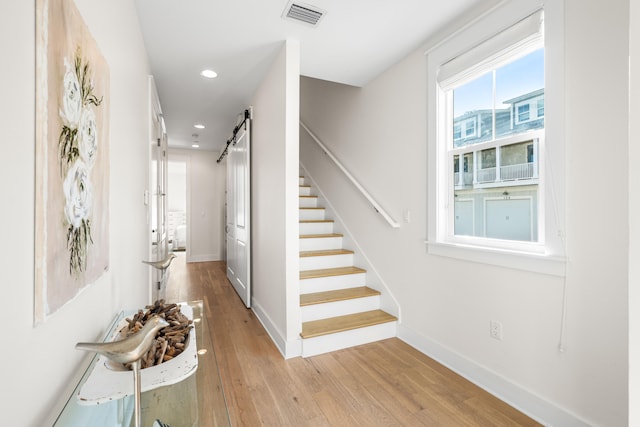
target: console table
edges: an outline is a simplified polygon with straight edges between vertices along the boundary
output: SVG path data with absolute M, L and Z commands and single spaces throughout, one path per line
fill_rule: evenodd
M 203 301 L 184 302 L 193 309 L 193 318 L 195 330 L 198 358 L 198 366 L 195 374 L 175 384 L 161 387 L 142 393 L 141 400 L 141 410 L 142 426 L 151 427 L 156 418 L 172 427 L 192 426 L 196 427 L 231 426 L 229 418 L 209 329 L 204 312 Z M 56 427 L 86 426 L 99 427 L 130 427 L 133 423 L 134 400 L 132 396 L 95 405 L 84 405 L 78 403 L 77 395 L 82 385 L 86 380 L 99 357 L 95 355 L 55 423 Z M 126 316 L 135 312 L 128 313 L 121 312 L 111 325 L 105 337 L 109 337 L 116 326 Z

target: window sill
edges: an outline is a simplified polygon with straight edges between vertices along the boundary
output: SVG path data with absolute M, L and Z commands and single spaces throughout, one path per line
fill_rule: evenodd
M 458 259 L 483 264 L 503 267 L 555 276 L 564 277 L 566 273 L 566 258 L 563 257 L 521 252 L 510 250 L 465 245 L 456 243 L 434 242 L 426 241 L 428 254 Z

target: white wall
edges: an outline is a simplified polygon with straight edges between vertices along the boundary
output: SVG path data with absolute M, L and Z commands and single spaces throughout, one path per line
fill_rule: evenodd
M 629 132 L 629 154 L 628 158 L 629 176 L 629 218 L 630 224 L 629 237 L 630 241 L 629 260 L 629 381 L 629 402 L 640 402 L 640 308 L 640 266 L 637 261 L 640 257 L 640 194 L 637 190 L 640 186 L 640 169 L 636 167 L 634 160 L 640 157 L 640 135 L 636 132 Z M 630 54 L 631 60 L 630 91 L 631 107 L 630 112 L 629 127 L 631 131 L 631 123 L 640 123 L 640 28 L 638 24 L 640 20 L 640 0 L 630 0 L 630 7 Z M 640 405 L 634 404 L 629 404 L 629 426 L 640 425 Z
M 0 113 L 3 118 L 0 128 L 0 143 L 5 154 L 0 174 L 0 194 L 2 201 L 3 243 L 0 247 L 0 270 L 3 274 L 4 320 L 10 327 L 11 351 L 3 351 L 0 357 L 0 370 L 4 388 L 0 402 L 3 424 L 32 426 L 51 425 L 69 394 L 89 355 L 74 349 L 75 342 L 99 339 L 118 310 L 146 304 L 149 280 L 148 269 L 140 262 L 147 254 L 147 212 L 142 200 L 148 181 L 148 65 L 133 3 L 127 0 L 118 0 L 102 3 L 86 0 L 74 0 L 110 67 L 110 266 L 107 273 L 39 326 L 33 327 L 34 275 L 34 179 L 35 140 L 34 125 L 35 97 L 34 89 L 35 73 L 35 2 L 3 2 L 0 8 L 0 52 L 12 65 L 0 68 Z
M 174 211 L 185 212 L 187 207 L 186 203 L 187 197 L 186 166 L 186 158 L 177 158 L 169 153 L 170 160 L 168 166 L 168 190 L 167 211 Z
M 174 159 L 186 162 L 186 174 L 187 192 L 186 196 L 187 210 L 187 245 L 186 258 L 187 262 L 197 262 L 221 260 L 225 258 L 224 251 L 225 239 L 224 228 L 225 214 L 224 209 L 226 181 L 226 168 L 224 163 L 216 163 L 218 156 L 216 152 L 169 148 L 169 161 Z
M 298 132 L 299 102 L 299 43 L 292 41 L 286 41 L 253 98 L 251 202 L 252 222 L 252 304 L 255 312 L 285 357 L 300 354 L 298 334 L 300 330 L 298 275 L 299 250 L 298 237 L 298 155 L 299 151 Z
M 341 177 L 320 158 L 305 158 L 308 137 L 301 131 L 301 159 L 401 304 L 400 336 L 538 419 L 557 425 L 627 425 L 628 237 L 629 228 L 628 105 L 628 1 L 565 0 L 566 136 L 566 191 L 568 266 L 567 346 L 564 354 L 558 350 L 563 291 L 563 278 L 427 255 L 425 246 L 427 217 L 426 61 L 424 53 L 430 42 L 361 89 L 305 78 L 301 82 L 301 118 L 394 218 L 400 219 L 408 209 L 411 219 L 398 230 L 391 229 Z M 503 341 L 489 338 L 489 320 L 497 320 L 503 323 Z M 562 34 L 561 21 L 548 16 L 549 34 Z M 546 42 L 559 47 L 552 36 Z

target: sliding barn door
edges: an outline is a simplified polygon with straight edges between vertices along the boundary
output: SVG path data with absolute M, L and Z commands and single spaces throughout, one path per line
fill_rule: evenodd
M 229 146 L 227 165 L 227 224 L 226 228 L 227 234 L 227 277 L 248 309 L 251 304 L 251 279 L 250 268 L 251 264 L 250 235 L 250 120 L 246 119 L 236 135 L 235 144 Z

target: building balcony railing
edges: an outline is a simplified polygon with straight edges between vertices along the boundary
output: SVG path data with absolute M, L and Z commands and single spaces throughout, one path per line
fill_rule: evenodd
M 495 182 L 496 180 L 496 169 L 497 168 L 493 167 L 491 168 L 479 169 L 477 172 L 477 183 L 486 183 Z
M 511 180 L 530 179 L 534 177 L 534 165 L 533 161 L 528 163 L 503 166 L 500 169 L 500 177 L 503 181 L 507 180 Z
M 454 175 L 454 179 L 457 187 L 458 186 L 465 186 L 469 185 L 469 186 L 473 184 L 473 173 L 471 172 L 464 172 L 462 173 L 462 177 L 463 181 L 461 183 L 461 173 L 459 172 L 455 172 Z
M 494 183 L 498 184 L 507 181 L 528 180 L 537 178 L 536 169 L 537 164 L 533 162 L 519 164 L 502 166 L 499 169 L 494 167 L 478 169 L 476 172 L 476 179 L 474 183 L 473 172 L 463 172 L 462 177 L 460 172 L 454 172 L 455 186 L 459 188 L 467 187 L 476 184 L 485 187 L 489 184 Z

